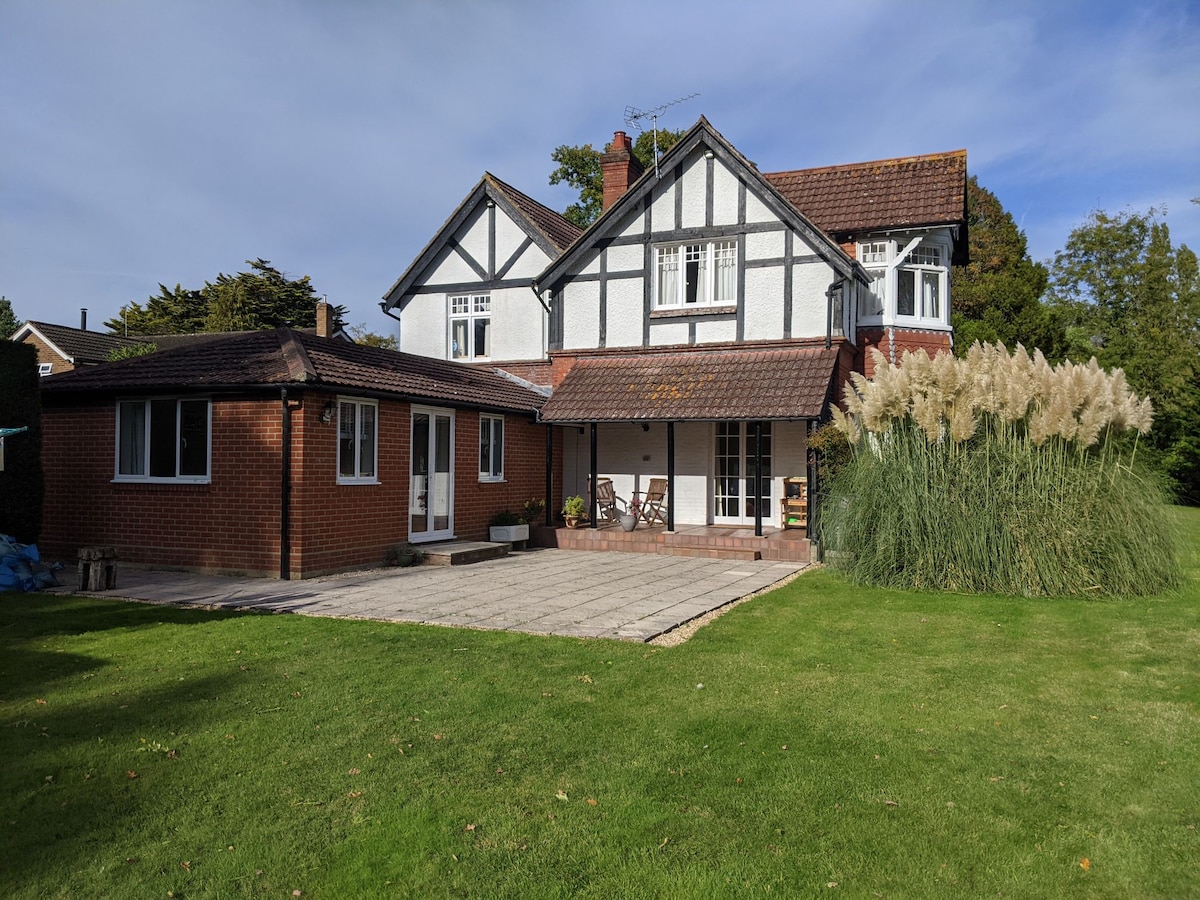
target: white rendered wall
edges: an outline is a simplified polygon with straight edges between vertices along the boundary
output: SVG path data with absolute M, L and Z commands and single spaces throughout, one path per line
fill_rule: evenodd
M 644 310 L 643 291 L 644 280 L 640 278 L 610 279 L 606 286 L 607 319 L 606 328 L 606 347 L 636 347 L 642 344 Z
M 782 258 L 784 254 L 784 234 L 781 230 L 772 232 L 754 233 L 747 234 L 745 239 L 746 259 L 775 259 Z
M 599 285 L 597 281 L 568 283 L 563 290 L 563 349 L 591 349 L 599 346 Z
M 746 340 L 782 339 L 783 335 L 783 309 L 784 279 L 781 265 L 761 268 L 748 268 L 745 272 L 744 324 L 743 335 Z
M 714 225 L 732 225 L 737 223 L 738 195 L 738 179 L 719 162 L 714 167 L 714 192 L 713 221 Z
M 750 223 L 771 222 L 779 220 L 777 218 L 755 194 L 752 190 L 748 190 L 746 198 L 746 221 Z
M 798 338 L 824 336 L 827 330 L 827 303 L 826 292 L 834 278 L 834 273 L 831 267 L 823 262 L 794 265 L 793 272 L 792 335 Z
M 484 206 L 480 204 L 473 210 L 468 218 L 454 234 L 454 238 L 461 247 L 466 251 L 482 266 L 486 268 L 488 258 L 489 236 L 489 230 L 488 217 Z M 497 215 L 497 219 L 506 218 L 501 215 Z
M 682 196 L 681 222 L 684 228 L 704 227 L 706 223 L 706 200 L 707 170 L 706 159 L 697 151 L 685 161 L 681 182 Z
M 659 346 L 675 344 L 686 344 L 688 340 L 688 325 L 684 322 L 669 320 L 653 320 L 650 325 L 650 345 Z
M 732 342 L 736 340 L 737 329 L 735 315 L 716 317 L 697 317 L 695 321 L 697 344 L 723 342 Z
M 644 253 L 642 245 L 626 245 L 622 246 L 612 246 L 607 249 L 607 269 L 609 273 L 628 271 L 642 271 L 644 267 Z
M 491 290 L 491 359 L 508 361 L 542 359 L 544 355 L 545 330 L 544 325 L 545 312 L 531 288 L 526 286 Z
M 401 315 L 400 332 L 400 351 L 422 356 L 443 359 L 447 358 L 447 324 L 446 295 L 439 294 L 420 294 L 409 297 Z

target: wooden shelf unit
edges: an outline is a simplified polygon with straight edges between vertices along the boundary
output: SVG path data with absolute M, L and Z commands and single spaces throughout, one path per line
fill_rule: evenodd
M 787 477 L 783 479 L 784 496 L 780 499 L 781 525 L 783 529 L 808 527 L 808 485 L 806 477 Z

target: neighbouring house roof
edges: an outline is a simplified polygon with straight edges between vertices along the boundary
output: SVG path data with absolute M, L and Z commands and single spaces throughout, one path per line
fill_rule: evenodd
M 714 420 L 730 419 L 753 420 L 818 418 L 823 414 L 837 362 L 837 348 L 795 347 L 772 349 L 740 350 L 711 350 L 579 359 L 541 410 L 541 420 L 552 423 Z
M 482 202 L 489 199 L 504 211 L 549 258 L 554 259 L 583 233 L 581 229 L 556 212 L 533 199 L 486 171 L 482 178 L 383 297 L 385 311 L 398 304 L 442 251 L 452 244 L 454 235 Z
M 76 365 L 94 364 L 107 361 L 113 351 L 140 343 L 139 339 L 37 321 L 27 321 L 13 335 L 11 340 L 20 341 L 32 333 L 66 360 Z
M 883 229 L 963 223 L 966 217 L 966 149 L 949 152 L 764 174 L 765 178 L 794 206 L 825 232 L 836 235 Z
M 140 393 L 237 390 L 292 386 L 350 391 L 458 406 L 535 413 L 546 397 L 494 371 L 327 338 L 285 327 L 272 330 L 222 335 L 217 339 L 43 378 L 43 392 L 136 392 Z

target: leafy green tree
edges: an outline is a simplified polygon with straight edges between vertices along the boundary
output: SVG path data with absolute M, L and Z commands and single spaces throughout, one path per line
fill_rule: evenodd
M 1071 233 L 1063 250 L 1056 254 L 1051 270 L 1050 299 L 1060 307 L 1068 323 L 1068 354 L 1078 360 L 1095 355 L 1105 367 L 1121 367 L 1136 390 L 1149 395 L 1155 407 L 1155 423 L 1149 440 L 1160 467 L 1175 480 L 1184 501 L 1200 504 L 1200 275 L 1196 254 L 1185 245 L 1174 247 L 1161 211 L 1151 208 L 1147 213 L 1125 212 L 1113 215 L 1098 210 Z
M 579 203 L 570 204 L 564 212 L 564 217 L 582 228 L 588 228 L 602 213 L 603 181 L 600 161 L 602 153 L 589 144 L 580 146 L 562 145 L 555 149 L 551 155 L 558 166 L 549 176 L 549 184 L 554 185 L 565 182 L 580 193 Z M 642 132 L 634 142 L 633 155 L 647 170 L 654 166 L 654 131 Z M 659 130 L 657 134 L 658 147 L 660 155 L 670 149 L 684 134 L 683 130 Z
M 381 335 L 369 330 L 363 322 L 348 328 L 348 332 L 355 342 L 362 345 L 397 351 L 399 350 L 398 340 L 395 335 Z
M 186 289 L 177 284 L 173 291 L 160 284 L 160 295 L 149 298 L 145 307 L 135 301 L 122 308 L 120 314 L 104 323 L 113 333 L 135 335 L 260 330 L 285 325 L 296 327 L 313 327 L 316 322 L 316 302 L 318 297 L 307 276 L 292 280 L 264 259 L 246 260 L 251 270 L 234 275 L 220 274 L 200 290 Z M 345 306 L 336 306 L 335 311 L 335 328 L 344 326 Z
M 951 272 L 952 319 L 957 354 L 962 357 L 976 340 L 986 343 L 1002 342 L 1011 348 L 1020 342 L 1030 351 L 1038 347 L 1049 360 L 1060 360 L 1065 352 L 1065 333 L 1058 316 L 1040 300 L 1049 281 L 1046 267 L 1030 258 L 1025 236 L 994 194 L 979 184 L 976 176 L 970 176 L 967 186 L 967 218 L 970 261 L 967 265 L 954 267 Z
M 14 334 L 20 325 L 20 323 L 16 317 L 11 303 L 5 296 L 0 296 L 0 340 L 6 340 Z
M 158 348 L 154 342 L 147 341 L 129 345 L 112 350 L 107 357 L 108 361 L 116 361 L 133 358 L 156 352 Z

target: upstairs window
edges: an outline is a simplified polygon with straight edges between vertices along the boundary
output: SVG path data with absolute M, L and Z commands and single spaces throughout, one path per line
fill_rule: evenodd
M 464 295 L 450 297 L 450 358 L 464 360 L 485 359 L 490 357 L 490 295 Z
M 53 364 L 51 363 L 38 363 L 38 372 L 40 376 L 46 376 L 52 374 Z
M 737 263 L 737 245 L 735 241 L 713 241 L 704 243 L 661 246 L 655 249 L 655 272 L 656 306 L 660 308 L 685 308 L 708 305 L 727 305 L 736 303 Z
M 947 324 L 945 302 L 948 285 L 948 273 L 945 263 L 945 248 L 931 244 L 919 244 L 899 259 L 908 242 L 902 239 L 864 242 L 858 245 L 857 256 L 871 278 L 871 286 L 859 292 L 859 315 L 864 318 L 879 318 L 887 320 L 920 319 L 926 324 Z
M 117 450 L 116 481 L 163 481 L 208 482 L 210 470 L 210 401 L 205 399 L 156 398 L 152 399 L 120 401 L 117 406 Z

